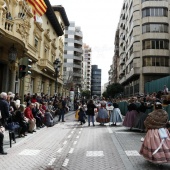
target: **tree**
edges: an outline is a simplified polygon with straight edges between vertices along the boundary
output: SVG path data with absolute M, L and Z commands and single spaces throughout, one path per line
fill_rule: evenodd
M 81 96 L 84 97 L 86 97 L 86 99 L 89 99 L 91 95 L 91 92 L 89 90 L 85 90 L 81 92 Z
M 105 92 L 103 93 L 104 95 L 103 96 L 108 98 L 109 97 L 110 97 L 114 98 L 116 94 L 121 93 L 125 90 L 124 89 L 122 85 L 118 83 L 115 83 L 108 85 Z

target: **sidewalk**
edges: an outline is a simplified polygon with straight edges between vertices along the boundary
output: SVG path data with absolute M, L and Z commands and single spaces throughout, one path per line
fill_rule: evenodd
M 4 145 L 2 146 L 4 146 L 4 150 L 7 151 L 10 149 L 9 133 L 9 132 L 10 131 L 6 130 L 4 136 L 4 142 L 3 140 Z M 19 138 L 18 135 L 19 134 L 15 134 L 16 139 L 16 144 L 13 140 L 12 143 L 12 147 L 16 145 L 17 145 L 17 143 L 18 143 L 24 139 L 30 137 L 28 136 L 32 136 L 32 134 L 27 133 L 27 136 Z M 70 111 L 64 115 L 66 116 L 64 117 L 70 116 L 70 115 L 75 113 L 75 111 Z M 54 117 L 54 121 L 56 125 L 58 122 L 58 115 Z M 37 132 L 34 133 L 35 134 L 38 132 L 42 132 L 41 131 L 43 128 L 38 129 L 40 130 L 36 129 Z

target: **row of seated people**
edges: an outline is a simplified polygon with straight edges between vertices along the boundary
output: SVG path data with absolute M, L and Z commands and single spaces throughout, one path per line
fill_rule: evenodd
M 47 108 L 44 110 L 38 106 L 40 106 L 41 105 L 37 102 L 35 103 L 30 103 L 26 108 L 26 105 L 22 104 L 15 105 L 17 106 L 17 109 L 14 111 L 12 107 L 10 107 L 10 117 L 7 122 L 7 126 L 6 128 L 10 130 L 17 129 L 19 129 L 19 137 L 23 137 L 26 136 L 26 132 L 31 133 L 36 132 L 36 128 L 39 129 L 45 126 L 50 127 L 54 125 L 54 116 L 52 115 L 54 111 Z

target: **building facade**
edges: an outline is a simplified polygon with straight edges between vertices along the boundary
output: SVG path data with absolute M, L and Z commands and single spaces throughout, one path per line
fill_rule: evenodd
M 79 92 L 82 87 L 82 69 L 83 51 L 83 35 L 80 27 L 75 26 L 75 22 L 71 21 L 69 27 L 66 27 L 65 34 L 64 53 L 64 73 L 63 75 L 64 83 L 67 87 L 68 89 L 73 88 L 74 88 L 75 94 L 76 95 L 78 95 Z M 73 87 L 71 87 L 72 85 Z
M 2 80 L 0 84 L 0 91 L 11 91 L 14 93 L 20 93 L 19 96 L 29 93 L 42 93 L 53 95 L 54 93 L 56 77 L 54 68 L 53 63 L 57 57 L 61 61 L 63 60 L 64 44 L 62 36 L 64 35 L 64 28 L 69 25 L 68 19 L 63 7 L 63 12 L 64 13 L 60 12 L 57 17 L 49 1 L 50 0 L 44 0 L 47 7 L 47 11 L 41 18 L 41 22 L 35 20 L 31 6 L 24 0 L 12 1 L 8 1 L 5 5 L 3 0 L 0 0 L 0 36 L 2 41 L 0 41 L 0 79 Z M 32 60 L 32 72 L 30 75 L 26 75 L 23 79 L 18 79 L 19 71 L 19 62 L 22 57 L 27 57 Z M 61 93 L 63 84 L 62 78 L 58 77 L 58 93 Z M 61 64 L 60 71 L 62 75 L 63 68 Z M 16 55 L 12 54 L 15 53 Z
M 125 95 L 128 96 L 133 95 L 139 93 L 147 93 L 144 88 L 144 84 L 147 82 L 164 77 L 169 75 L 170 71 L 169 48 L 169 40 L 170 36 L 169 31 L 169 19 L 170 0 L 124 0 L 119 23 L 119 54 L 120 58 L 119 65 L 119 83 L 125 87 Z
M 91 53 L 92 51 L 90 47 L 88 46 L 90 45 L 83 44 L 83 74 L 82 85 L 82 89 L 85 90 L 89 90 L 90 92 L 91 88 Z
M 100 68 L 99 70 L 97 65 L 92 65 L 91 78 L 91 96 L 94 96 L 95 95 L 100 97 L 101 95 L 101 70 Z

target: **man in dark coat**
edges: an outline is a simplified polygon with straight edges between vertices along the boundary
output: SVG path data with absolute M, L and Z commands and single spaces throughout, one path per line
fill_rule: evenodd
M 7 101 L 6 102 L 7 97 L 7 93 L 3 92 L 0 94 L 0 110 L 1 114 L 0 123 L 0 153 L 1 155 L 5 155 L 8 153 L 4 152 L 3 147 L 3 142 L 4 136 L 3 132 L 6 130 L 4 129 L 8 116 L 9 118 L 9 105 Z
M 0 94 L 0 108 L 1 116 L 0 121 L 3 127 L 4 126 L 5 127 L 6 122 L 9 117 L 9 105 L 7 101 L 6 102 L 7 97 L 7 93 L 3 92 Z

